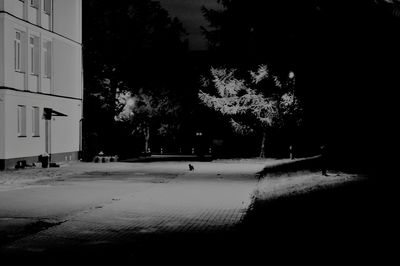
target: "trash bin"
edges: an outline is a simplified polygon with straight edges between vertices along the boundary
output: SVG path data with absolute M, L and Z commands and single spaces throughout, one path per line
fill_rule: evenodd
M 21 160 L 23 161 L 17 161 L 17 163 L 15 167 L 17 169 L 22 169 L 26 167 L 27 165 L 25 160 Z
M 48 154 L 46 153 L 42 154 L 39 157 L 39 161 L 41 162 L 42 166 L 42 168 L 48 168 L 49 166 L 49 158 L 50 158 Z

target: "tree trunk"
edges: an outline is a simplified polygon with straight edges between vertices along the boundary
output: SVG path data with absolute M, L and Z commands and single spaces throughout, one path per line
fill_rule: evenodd
M 144 130 L 145 142 L 145 153 L 149 152 L 150 151 L 149 148 L 150 132 L 150 127 L 146 127 L 145 132 Z
M 261 144 L 260 158 L 265 158 L 265 147 L 267 135 L 267 134 L 264 130 Z

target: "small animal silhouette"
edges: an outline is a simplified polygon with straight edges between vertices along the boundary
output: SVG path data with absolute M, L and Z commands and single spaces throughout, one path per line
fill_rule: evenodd
M 192 171 L 194 171 L 194 166 L 190 164 L 187 166 L 189 166 L 189 170 Z

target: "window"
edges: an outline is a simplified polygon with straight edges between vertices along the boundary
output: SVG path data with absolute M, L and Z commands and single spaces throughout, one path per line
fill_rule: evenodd
M 29 44 L 30 62 L 30 72 L 31 74 L 35 74 L 35 41 L 34 37 L 30 37 L 29 40 Z
M 44 13 L 48 14 L 49 15 L 51 14 L 52 2 L 51 0 L 43 0 L 43 9 Z
M 38 73 L 38 51 L 37 46 L 38 38 L 34 37 L 36 36 L 31 36 L 29 39 L 29 57 L 30 61 L 29 66 L 30 74 L 35 75 L 39 74 Z
M 30 6 L 34 8 L 38 8 L 38 0 L 30 0 Z
M 21 46 L 22 48 L 21 42 L 22 36 L 22 32 L 16 31 L 16 33 L 14 43 L 14 61 L 15 71 L 22 71 L 22 51 Z
M 51 42 L 49 41 L 44 41 L 43 44 L 43 66 L 43 73 L 44 77 L 49 78 L 51 77 Z
M 39 117 L 39 107 L 32 107 L 32 134 L 34 137 L 38 137 L 40 136 Z
M 18 136 L 21 137 L 26 137 L 26 106 L 22 105 L 19 105 L 18 108 Z

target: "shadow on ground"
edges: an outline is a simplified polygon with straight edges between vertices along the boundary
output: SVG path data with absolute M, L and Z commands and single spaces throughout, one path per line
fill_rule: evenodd
M 68 249 L 35 250 L 27 251 L 27 254 L 9 254 L 15 263 L 15 257 L 23 261 L 36 262 L 51 265 L 61 262 L 95 265 L 134 265 L 173 264 L 192 265 L 196 264 L 215 265 L 241 264 L 245 265 L 258 264 L 311 263 L 321 265 L 329 263 L 360 262 L 374 262 L 382 265 L 392 257 L 395 247 L 390 240 L 398 241 L 394 236 L 395 224 L 391 217 L 393 212 L 390 208 L 391 202 L 387 202 L 381 187 L 373 177 L 295 194 L 291 194 L 276 198 L 264 200 L 254 197 L 251 205 L 240 224 L 232 228 L 216 229 L 208 228 L 206 233 L 202 231 L 192 231 L 184 233 L 162 232 L 135 234 L 124 242 L 112 243 L 99 241 L 75 246 Z M 315 166 L 314 159 L 310 161 L 301 161 L 289 167 L 294 172 L 310 167 L 310 163 Z M 289 171 L 288 165 L 275 167 L 272 172 L 279 173 Z
M 329 262 L 341 263 L 348 262 L 358 263 L 363 262 L 375 263 L 381 265 L 388 263 L 397 256 L 395 246 L 397 226 L 395 222 L 393 210 L 393 203 L 387 195 L 388 191 L 386 186 L 378 182 L 376 178 L 368 178 L 357 181 L 305 192 L 301 194 L 296 194 L 270 200 L 254 200 L 241 225 L 240 229 L 246 241 L 256 243 L 255 239 L 260 239 L 252 251 L 259 254 L 268 252 L 277 259 L 287 259 L 291 261 L 303 260 L 308 262 L 313 261 L 322 264 Z
M 250 263 L 287 262 L 312 262 L 317 263 L 351 261 L 358 262 L 373 259 L 383 262 L 390 257 L 390 245 L 388 239 L 391 228 L 387 223 L 386 211 L 379 206 L 381 202 L 371 198 L 371 187 L 375 186 L 368 179 L 297 195 L 291 195 L 269 201 L 261 201 L 254 199 L 252 206 L 238 226 L 224 230 L 207 230 L 207 232 L 170 233 L 166 232 L 132 235 L 131 239 L 117 243 L 100 242 L 77 246 L 68 250 L 50 250 L 43 253 L 36 251 L 30 252 L 28 257 L 21 255 L 20 259 L 50 264 L 61 261 L 73 263 L 80 262 L 114 265 L 144 265 L 164 263 L 174 263 L 190 265 L 200 263 L 208 265 L 238 263 L 246 265 Z
M 122 160 L 121 162 L 143 162 L 147 163 L 154 162 L 174 162 L 187 161 L 191 161 L 208 162 L 213 160 L 213 157 L 210 155 L 199 156 L 195 155 L 153 155 L 149 156 L 146 156 Z

